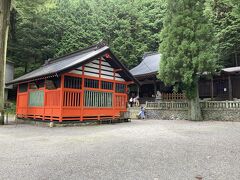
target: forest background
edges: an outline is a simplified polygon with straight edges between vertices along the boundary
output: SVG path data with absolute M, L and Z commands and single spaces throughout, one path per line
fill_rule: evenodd
M 91 45 L 103 40 L 107 43 L 119 59 L 129 68 L 136 66 L 141 60 L 144 53 L 149 52 L 159 51 L 160 39 L 160 34 L 163 27 L 163 23 L 166 12 L 166 1 L 162 0 L 65 0 L 14 0 L 11 12 L 8 51 L 8 60 L 15 62 L 15 77 L 18 77 L 37 68 L 43 64 L 46 60 L 66 54 Z M 217 43 L 218 62 L 220 66 L 227 67 L 240 65 L 240 6 L 237 0 L 206 0 L 205 7 L 205 14 L 214 27 L 214 31 L 213 35 Z

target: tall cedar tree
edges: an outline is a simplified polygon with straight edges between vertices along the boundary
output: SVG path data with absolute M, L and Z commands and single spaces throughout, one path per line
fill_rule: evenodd
M 213 73 L 216 67 L 216 58 L 213 33 L 213 29 L 204 14 L 204 0 L 178 0 L 180 1 L 172 0 L 167 0 L 167 10 L 164 22 L 164 26 L 160 36 L 161 41 L 160 48 L 162 55 L 160 66 L 159 78 L 164 81 L 165 84 L 170 85 L 174 85 L 176 89 L 178 85 L 181 84 L 185 93 L 190 101 L 190 111 L 189 115 L 191 120 L 201 120 L 202 118 L 199 104 L 198 81 L 199 77 L 205 72 Z

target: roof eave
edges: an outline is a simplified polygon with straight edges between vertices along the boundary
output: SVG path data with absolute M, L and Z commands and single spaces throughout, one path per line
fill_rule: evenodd
M 148 76 L 157 75 L 158 71 L 153 72 L 144 74 L 142 74 L 132 75 L 136 78 Z
M 120 65 L 122 69 L 123 68 L 125 71 L 127 76 L 131 79 L 139 86 L 142 84 L 132 75 L 132 73 L 125 67 L 126 66 L 122 64 L 118 59 L 112 52 L 109 48 L 109 51 L 112 56 L 112 58 L 113 56 L 118 65 Z
M 109 47 L 107 46 L 106 45 L 106 49 L 99 53 L 87 59 L 72 66 L 64 68 L 58 71 L 47 74 L 41 75 L 42 76 L 37 76 L 33 78 L 28 78 L 16 81 L 13 80 L 13 81 L 6 83 L 6 85 L 16 84 L 33 81 L 37 79 L 41 79 L 48 78 L 50 75 L 52 78 L 53 74 L 55 77 L 64 73 L 69 72 L 69 71 L 85 64 L 103 55 L 107 52 L 109 52 L 113 58 L 116 63 L 117 64 L 123 69 L 125 70 L 127 76 L 132 80 L 138 85 L 140 86 L 140 83 L 129 71 L 116 57 L 111 51 Z
M 11 85 L 24 83 L 33 81 L 47 78 L 52 77 L 56 77 L 59 75 L 56 73 L 48 73 L 50 74 L 46 74 L 42 76 L 37 76 L 33 78 L 27 78 L 22 80 L 14 81 L 15 80 L 5 83 L 6 87 L 7 86 Z

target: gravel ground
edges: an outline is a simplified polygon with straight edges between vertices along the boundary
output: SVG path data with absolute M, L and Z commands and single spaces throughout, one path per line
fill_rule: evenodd
M 36 127 L 32 125 L 23 124 L 16 127 L 13 125 L 0 126 L 0 179 L 79 179 L 83 180 L 86 179 L 131 179 L 138 180 L 142 179 L 159 180 L 171 179 L 175 180 L 198 179 L 229 180 L 240 180 L 240 123 L 234 122 L 216 122 L 208 121 L 202 122 L 180 121 L 135 120 L 130 123 L 76 127 L 57 127 L 53 128 L 43 127 Z

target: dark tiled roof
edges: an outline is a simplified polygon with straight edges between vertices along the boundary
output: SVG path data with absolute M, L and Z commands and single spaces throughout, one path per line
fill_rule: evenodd
M 148 53 L 143 56 L 143 59 L 141 63 L 137 66 L 130 70 L 131 73 L 136 77 L 145 75 L 150 74 L 157 74 L 158 70 L 159 70 L 160 62 L 161 55 L 158 53 Z
M 68 71 L 84 64 L 88 61 L 98 57 L 102 55 L 107 52 L 110 52 L 114 57 L 115 62 L 115 66 L 117 66 L 125 70 L 123 74 L 126 78 L 131 80 L 136 81 L 136 80 L 132 75 L 125 67 L 125 66 L 118 61 L 112 53 L 109 48 L 109 47 L 101 43 L 98 44 L 82 50 L 80 50 L 72 53 L 52 60 L 47 61 L 44 65 L 37 69 L 18 78 L 10 82 L 5 83 L 8 84 L 17 84 L 17 83 L 29 81 L 43 78 L 48 77 L 57 76 L 60 74 L 58 73 L 66 72 Z

